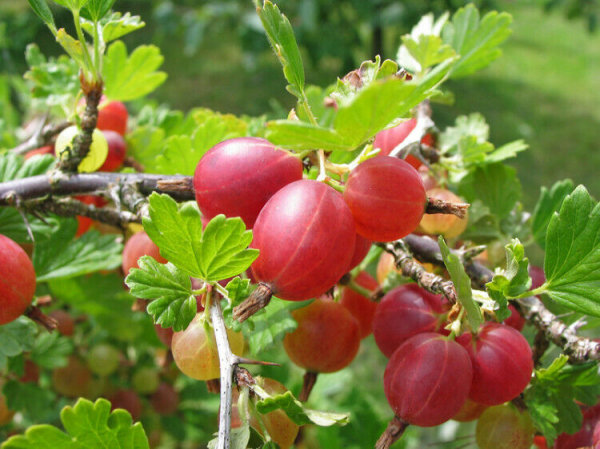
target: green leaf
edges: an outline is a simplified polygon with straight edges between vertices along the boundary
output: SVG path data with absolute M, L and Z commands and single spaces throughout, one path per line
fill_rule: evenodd
M 22 157 L 18 156 L 10 152 L 0 154 L 0 182 L 5 182 L 18 179 L 21 179 L 46 173 L 49 170 L 54 166 L 55 158 L 49 155 L 44 155 L 30 158 L 26 160 Z
M 452 148 L 457 146 L 464 137 L 474 136 L 477 143 L 483 143 L 487 141 L 489 137 L 489 126 L 486 122 L 484 117 L 479 113 L 473 113 L 467 116 L 460 116 L 456 119 L 454 127 L 447 127 L 445 131 L 440 134 L 440 147 L 443 152 L 447 152 Z
M 276 144 L 291 150 L 305 150 L 317 148 L 329 151 L 348 151 L 354 149 L 352 143 L 333 129 L 316 126 L 306 122 L 286 120 L 275 120 L 267 123 L 267 128 L 266 135 L 268 140 Z
M 45 58 L 36 44 L 29 44 L 26 49 L 26 58 L 29 68 L 24 77 L 34 99 L 34 105 L 44 109 L 52 108 L 58 114 L 66 118 L 70 111 L 80 88 L 78 77 L 79 67 L 74 60 L 65 55 L 55 58 Z
M 131 311 L 135 299 L 123 288 L 123 277 L 115 273 L 105 275 L 96 273 L 75 278 L 65 279 L 63 278 L 48 282 L 52 296 L 60 302 L 71 305 L 74 309 L 91 317 L 98 326 L 119 341 L 136 342 L 155 339 L 155 330 L 150 318 L 147 314 Z
M 283 300 L 273 297 L 268 307 L 264 308 L 250 318 L 253 325 L 252 331 L 247 336 L 247 340 L 250 351 L 254 354 L 257 355 L 283 341 L 286 333 L 291 332 L 297 328 L 297 323 L 291 315 L 292 311 L 306 306 L 310 301 L 304 301 L 300 302 Z
M 49 369 L 53 369 L 67 365 L 67 358 L 73 351 L 73 344 L 71 339 L 61 335 L 56 331 L 51 333 L 42 333 L 38 334 L 31 351 L 30 357 L 37 365 Z
M 572 310 L 595 316 L 600 316 L 600 261 L 600 207 L 590 196 L 584 186 L 578 186 L 573 192 L 564 199 L 559 212 L 554 214 L 550 220 L 546 236 L 546 251 L 544 263 L 544 269 L 547 281 L 541 289 L 558 303 Z
M 252 232 L 246 229 L 244 223 L 239 217 L 226 219 L 224 215 L 215 216 L 208 224 L 203 233 L 199 210 L 195 202 L 185 204 L 180 207 L 173 199 L 166 195 L 153 194 L 149 198 L 149 218 L 144 218 L 144 228 L 150 237 L 159 247 L 162 256 L 191 276 L 210 282 L 214 282 L 238 275 L 247 269 L 258 256 L 258 251 L 247 247 L 252 239 Z
M 90 17 L 93 22 L 97 22 L 103 18 L 110 10 L 114 4 L 115 0 L 88 0 L 85 8 L 84 13 Z
M 56 39 L 58 43 L 62 46 L 72 59 L 76 61 L 79 67 L 89 70 L 91 69 L 87 64 L 86 58 L 84 56 L 84 52 L 83 45 L 80 41 L 75 39 L 71 36 L 62 28 L 57 31 Z
M 141 163 L 148 172 L 155 172 L 160 173 L 155 166 L 157 158 L 163 151 L 165 136 L 165 131 L 159 127 L 149 126 L 141 126 L 126 135 L 128 148 L 127 153 L 133 157 L 137 162 Z
M 24 317 L 21 317 L 16 320 L 4 325 L 0 325 L 0 371 L 5 370 L 7 365 L 7 358 L 16 356 L 31 349 L 34 342 L 34 338 L 36 331 L 36 325 L 30 320 Z
M 46 0 L 27 0 L 37 16 L 54 32 L 56 32 L 56 28 L 53 16 L 51 11 L 47 4 Z
M 109 47 L 104 59 L 102 74 L 105 85 L 105 95 L 114 100 L 127 101 L 139 98 L 148 94 L 153 91 L 166 80 L 167 76 L 164 72 L 156 71 L 164 59 L 158 47 L 151 45 L 143 45 L 136 48 L 128 58 L 125 44 L 121 41 L 116 41 Z
M 450 45 L 444 44 L 439 36 L 429 35 L 422 35 L 415 39 L 411 35 L 401 37 L 403 44 L 407 49 L 410 54 L 417 62 L 421 71 L 455 56 L 456 52 Z
M 447 270 L 453 282 L 460 302 L 467 314 L 467 318 L 470 326 L 473 331 L 477 331 L 483 322 L 483 320 L 480 309 L 473 299 L 470 279 L 466 273 L 462 264 L 458 256 L 451 253 L 441 234 L 438 239 L 439 248 Z
M 87 232 L 78 238 L 74 239 L 77 226 L 76 220 L 62 221 L 57 229 L 55 229 L 48 240 L 37 242 L 32 258 L 38 282 L 48 281 L 53 279 L 73 277 L 100 270 L 111 270 L 121 265 L 122 244 L 118 242 L 117 237 L 113 235 L 102 235 L 95 231 Z
M 510 316 L 510 311 L 508 308 L 507 298 L 514 298 L 527 291 L 531 285 L 531 279 L 528 273 L 528 260 L 525 256 L 523 245 L 517 239 L 513 239 L 510 244 L 506 245 L 506 252 L 507 268 L 502 272 L 496 272 L 491 282 L 486 284 L 486 288 L 490 297 L 496 301 L 499 307 L 496 311 L 496 319 L 501 322 Z
M 538 429 L 542 430 L 547 439 L 550 447 L 557 435 L 563 432 L 574 433 L 580 429 L 582 421 L 582 415 L 579 407 L 575 401 L 581 402 L 587 405 L 595 405 L 600 394 L 600 377 L 597 370 L 597 364 L 593 362 L 579 365 L 568 365 L 568 356 L 560 355 L 548 368 L 535 371 L 535 376 L 531 383 L 531 387 L 525 392 L 525 400 L 535 425 Z
M 291 93 L 299 98 L 303 98 L 304 82 L 305 82 L 303 65 L 299 49 L 294 34 L 292 27 L 288 19 L 279 11 L 278 7 L 268 0 L 265 0 L 262 7 L 257 7 L 257 12 L 262 23 L 270 43 L 275 53 L 282 65 L 285 78 L 291 84 L 287 87 Z
M 396 79 L 387 79 L 389 80 L 374 82 L 360 90 L 350 103 L 339 107 L 334 123 L 335 131 L 351 144 L 348 149 L 353 149 L 383 129 L 393 120 L 411 109 L 413 103 L 406 105 L 405 101 L 416 89 L 415 85 L 407 84 L 404 80 Z
M 131 414 L 123 409 L 118 409 L 112 412 L 110 410 L 110 402 L 101 398 L 94 403 L 85 399 L 79 399 L 74 407 L 65 407 L 61 413 L 61 420 L 65 430 L 65 433 L 53 426 L 47 425 L 39 425 L 30 427 L 24 435 L 14 436 L 1 445 L 1 449 L 149 449 L 149 444 L 141 423 L 132 424 Z
M 145 26 L 145 23 L 141 20 L 139 16 L 133 16 L 128 12 L 123 15 L 118 12 L 114 12 L 109 16 L 101 19 L 99 24 L 101 31 L 101 35 L 103 43 L 108 43 Z M 82 27 L 89 35 L 94 36 L 94 21 L 83 21 Z
M 533 235 L 537 243 L 543 248 L 545 248 L 546 234 L 548 227 L 550 221 L 555 212 L 559 210 L 565 198 L 572 193 L 575 188 L 574 184 L 569 178 L 555 183 L 549 191 L 546 187 L 541 187 L 540 197 L 533 211 L 533 215 L 531 221 L 531 227 Z
M 464 178 L 459 185 L 459 192 L 469 203 L 479 199 L 483 204 L 489 208 L 490 212 L 499 219 L 507 217 L 513 209 L 521 196 L 521 186 L 516 174 L 516 170 L 501 163 L 497 163 L 478 167 Z
M 486 162 L 490 163 L 494 163 L 503 161 L 507 159 L 515 157 L 518 153 L 527 150 L 528 146 L 523 140 L 517 140 L 506 144 L 492 151 L 486 155 Z
M 147 311 L 154 319 L 155 323 L 159 324 L 164 328 L 172 327 L 176 331 L 185 330 L 196 314 L 197 310 L 197 302 L 195 297 L 192 293 L 191 281 L 189 275 L 183 272 L 171 263 L 161 264 L 149 256 L 145 256 L 138 260 L 139 269 L 132 269 L 124 282 L 130 287 L 131 294 L 136 297 L 153 300 L 148 306 Z
M 498 47 L 505 41 L 512 32 L 510 28 L 512 17 L 507 13 L 489 12 L 480 20 L 479 10 L 471 4 L 455 12 L 450 22 L 446 23 L 442 31 L 442 36 L 444 43 L 451 45 L 461 57 L 454 65 L 450 77 L 456 79 L 473 73 L 485 67 L 501 55 L 501 51 Z
M 53 407 L 53 402 L 57 396 L 50 389 L 44 388 L 30 382 L 24 383 L 12 380 L 6 383 L 2 391 L 6 398 L 7 407 L 11 410 L 21 412 L 25 414 L 29 420 L 41 422 L 54 412 Z
M 229 449 L 247 449 L 250 438 L 250 427 L 248 423 L 242 423 L 240 427 L 232 428 L 230 434 L 230 442 Z M 215 437 L 213 440 L 209 441 L 207 445 L 208 449 L 217 449 L 218 437 Z
M 303 425 L 312 423 L 320 426 L 345 425 L 348 421 L 349 414 L 343 413 L 336 413 L 316 411 L 304 407 L 304 404 L 297 400 L 292 393 L 288 391 L 282 394 L 272 396 L 262 390 L 259 394 L 260 400 L 256 404 L 256 408 L 259 413 L 264 414 L 280 409 L 284 411 L 292 421 L 298 425 Z M 260 388 L 255 386 L 255 391 Z

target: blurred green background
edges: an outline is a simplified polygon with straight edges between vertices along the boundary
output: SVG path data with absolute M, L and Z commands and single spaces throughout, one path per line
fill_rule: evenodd
M 567 177 L 585 185 L 597 198 L 600 191 L 600 177 L 596 176 L 600 155 L 596 148 L 600 126 L 600 33 L 594 33 L 597 5 L 595 1 L 531 0 L 527 1 L 484 0 L 475 2 L 483 10 L 493 8 L 510 12 L 514 18 L 514 33 L 504 48 L 504 56 L 481 73 L 447 86 L 455 93 L 456 105 L 434 107 L 434 117 L 440 128 L 452 123 L 457 115 L 481 111 L 490 123 L 491 141 L 498 145 L 520 138 L 528 142 L 531 150 L 520 154 L 516 162 L 524 192 L 524 202 L 530 209 L 535 203 L 541 186 Z M 279 64 L 269 49 L 250 0 L 196 1 L 188 0 L 168 1 L 160 0 L 146 1 L 118 0 L 114 9 L 140 15 L 148 26 L 125 38 L 128 48 L 147 42 L 160 46 L 165 57 L 164 69 L 170 77 L 153 96 L 158 102 L 183 110 L 198 106 L 239 114 L 257 114 L 284 115 L 293 104 L 293 97 L 287 93 Z M 455 9 L 467 2 L 459 0 L 398 1 L 386 0 L 279 0 L 278 4 L 294 25 L 304 56 L 308 83 L 327 85 L 376 53 L 393 59 L 403 33 L 407 33 L 422 14 L 430 10 L 439 13 L 447 9 Z M 1 0 L 0 5 L 0 72 L 20 74 L 25 70 L 23 52 L 27 42 L 36 41 L 46 54 L 60 54 L 60 49 L 38 19 L 31 14 L 26 0 Z M 66 10 L 56 9 L 58 26 L 70 27 Z

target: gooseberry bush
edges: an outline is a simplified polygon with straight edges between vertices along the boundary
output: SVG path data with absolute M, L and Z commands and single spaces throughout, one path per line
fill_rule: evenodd
M 543 190 L 533 212 L 524 211 L 517 172 L 505 163 L 527 148 L 522 140 L 494 147 L 484 118 L 475 112 L 444 128 L 434 122 L 435 104 L 453 99 L 445 81 L 467 77 L 493 62 L 510 33 L 511 17 L 505 13 L 481 14 L 471 5 L 437 18 L 427 14 L 402 41 L 394 60 L 377 57 L 325 87 L 308 85 L 292 25 L 274 3 L 257 1 L 257 14 L 297 103 L 286 117 L 238 117 L 199 107 L 185 113 L 154 104 L 144 98 L 166 80 L 159 48 L 147 44 L 129 51 L 119 38 L 145 25 L 140 17 L 114 11 L 114 0 L 56 0 L 52 6 L 71 10 L 74 34 L 57 27 L 47 0 L 28 1 L 67 55 L 47 59 L 35 45 L 27 47 L 28 72 L 17 86 L 24 123 L 18 129 L 0 121 L 0 433 L 1 449 L 78 448 L 348 448 L 441 445 L 492 449 L 542 447 L 572 448 L 596 445 L 600 423 L 596 402 L 600 393 L 598 325 L 600 314 L 600 207 L 584 188 L 564 179 Z M 530 265 L 526 252 L 536 246 L 544 252 L 543 268 Z

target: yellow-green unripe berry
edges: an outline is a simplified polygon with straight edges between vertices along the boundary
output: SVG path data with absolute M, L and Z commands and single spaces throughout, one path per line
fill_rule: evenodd
M 527 411 L 520 411 L 515 407 L 511 403 L 492 407 L 485 410 L 479 418 L 476 429 L 476 442 L 481 449 L 529 449 L 533 442 L 535 428 Z
M 81 162 L 78 167 L 78 172 L 92 172 L 100 168 L 106 159 L 108 154 L 108 145 L 106 139 L 100 130 L 94 129 L 92 136 L 92 142 L 88 154 Z M 55 152 L 58 158 L 65 159 L 68 155 L 68 151 L 72 144 L 74 138 L 80 131 L 77 126 L 72 126 L 63 130 L 57 137 L 55 145 Z

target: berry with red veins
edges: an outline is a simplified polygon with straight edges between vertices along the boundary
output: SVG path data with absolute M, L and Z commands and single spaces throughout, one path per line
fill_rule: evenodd
M 32 301 L 36 287 L 36 277 L 34 268 L 30 259 L 24 250 L 15 242 L 9 238 L 0 234 L 0 273 L 0 325 L 6 324 L 13 321 L 23 314 Z
M 395 147 L 403 142 L 410 133 L 416 127 L 416 119 L 412 118 L 394 127 L 379 132 L 375 137 L 373 147 L 381 149 L 379 155 L 389 155 Z M 413 155 L 408 155 L 405 160 L 416 169 L 423 164 Z
M 592 447 L 596 449 L 598 442 L 596 427 L 600 421 L 600 403 L 583 411 L 583 421 L 580 430 L 573 434 L 569 434 L 563 433 L 559 435 L 555 442 L 554 449 L 575 449 Z
M 194 187 L 196 199 L 203 216 L 210 219 L 219 214 L 223 214 L 229 217 L 241 217 L 248 228 L 252 228 L 260 211 L 268 200 L 283 187 L 292 182 L 302 179 L 302 162 L 290 153 L 277 147 L 264 139 L 253 137 L 242 137 L 223 141 L 212 148 L 204 155 L 197 165 L 194 176 Z
M 118 170 L 122 165 L 126 155 L 127 144 L 121 134 L 111 130 L 102 131 L 108 145 L 108 154 L 106 159 L 103 164 L 98 171 L 111 172 Z
M 441 424 L 455 416 L 466 401 L 471 383 L 472 375 L 471 361 L 467 352 L 461 345 L 439 334 L 433 333 L 422 333 L 409 339 L 396 350 L 389 361 L 384 374 L 384 388 L 386 397 L 396 416 L 407 423 L 425 427 L 435 426 Z
M 286 334 L 283 342 L 286 353 L 294 363 L 310 372 L 319 373 L 329 373 L 338 371 L 349 365 L 356 355 L 360 344 L 360 335 L 358 323 L 349 311 L 340 304 L 323 297 L 316 300 L 306 307 L 293 311 L 292 315 L 299 325 L 293 332 Z
M 173 335 L 171 347 L 174 360 L 177 366 L 183 373 L 192 378 L 199 380 L 207 380 L 216 379 L 220 377 L 218 352 L 213 328 L 207 323 L 202 313 L 199 313 L 192 321 L 185 330 L 177 332 Z M 244 339 L 241 333 L 227 329 L 227 335 L 231 349 L 234 354 L 241 355 L 244 349 Z
M 457 414 L 452 417 L 452 419 L 461 422 L 468 422 L 473 421 L 479 417 L 488 407 L 488 406 L 474 402 L 468 398 Z
M 121 102 L 117 101 L 107 101 L 105 97 L 103 97 L 98 108 L 97 128 L 104 131 L 108 130 L 116 132 L 122 136 L 126 133 L 128 117 L 128 112 L 125 105 Z
M 526 339 L 517 330 L 504 324 L 487 322 L 483 325 L 476 337 L 467 340 L 463 342 L 470 355 L 473 366 L 473 381 L 469 398 L 479 403 L 487 405 L 498 405 L 513 399 L 519 395 L 529 383 L 533 369 L 532 351 Z
M 341 195 L 329 186 L 313 180 L 299 180 L 286 186 L 276 193 L 265 205 L 258 217 L 254 226 L 252 247 L 260 251 L 259 256 L 252 265 L 253 276 L 268 286 L 271 292 L 280 298 L 288 300 L 305 300 L 319 296 L 334 286 L 346 272 L 354 252 L 355 230 L 353 218 Z
M 355 221 L 357 233 L 370 240 L 383 242 L 392 241 L 403 237 L 414 231 L 420 222 L 425 210 L 426 202 L 426 195 L 422 179 L 417 171 L 405 161 L 387 156 L 378 156 L 364 162 L 351 172 L 348 178 L 344 194 L 344 198 L 350 209 Z
M 374 315 L 378 304 L 367 297 L 349 287 L 343 287 L 340 303 L 354 316 L 359 325 L 361 339 L 366 337 L 372 333 Z M 356 277 L 354 282 L 367 290 L 372 292 L 376 290 L 379 285 L 375 279 L 365 271 L 361 271 Z
M 127 275 L 132 268 L 139 268 L 137 260 L 143 256 L 151 256 L 160 263 L 165 263 L 168 261 L 161 256 L 158 247 L 143 230 L 132 236 L 125 245 L 123 252 L 123 259 L 122 268 L 125 275 Z
M 373 321 L 373 331 L 376 343 L 382 353 L 388 357 L 392 356 L 395 350 L 407 340 L 417 334 L 428 332 L 433 332 L 439 329 L 441 325 L 441 316 L 447 312 L 447 307 L 443 302 L 441 296 L 432 294 L 415 284 L 404 284 L 388 292 L 382 299 L 377 307 Z

